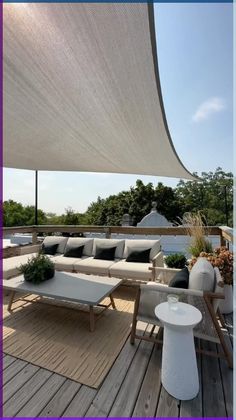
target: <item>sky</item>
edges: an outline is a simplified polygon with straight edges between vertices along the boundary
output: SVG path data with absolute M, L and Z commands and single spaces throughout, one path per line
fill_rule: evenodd
M 162 91 L 166 115 L 171 136 L 176 150 L 185 167 L 191 172 L 206 172 L 213 171 L 220 166 L 226 171 L 233 171 L 233 4 L 211 3 L 155 3 L 155 15 L 158 61 Z M 70 172 L 46 172 L 41 171 L 38 176 L 39 182 L 39 189 L 38 206 L 46 212 L 61 214 L 69 207 L 78 212 L 84 212 L 92 201 L 96 201 L 98 196 L 104 198 L 134 186 L 137 179 L 142 179 L 144 183 L 152 182 L 156 186 L 158 182 L 175 188 L 179 179 L 148 176 Z M 34 204 L 34 172 L 4 168 L 3 200 L 13 199 L 24 204 Z

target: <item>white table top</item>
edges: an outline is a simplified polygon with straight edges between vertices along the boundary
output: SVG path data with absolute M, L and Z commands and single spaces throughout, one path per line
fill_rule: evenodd
M 165 324 L 174 326 L 185 327 L 183 326 L 189 327 L 194 326 L 200 322 L 202 318 L 202 314 L 198 309 L 191 305 L 185 303 L 179 302 L 175 305 L 176 309 L 174 309 L 168 302 L 164 302 L 156 306 L 155 311 L 155 315 Z
M 54 298 L 60 300 L 65 300 L 95 305 L 102 301 L 107 296 L 120 284 L 121 284 L 123 280 L 115 278 L 91 275 L 86 275 L 74 273 L 58 272 L 56 271 L 53 278 L 37 285 L 24 281 L 23 275 L 6 280 L 3 280 L 3 288 L 15 291 L 30 293 Z

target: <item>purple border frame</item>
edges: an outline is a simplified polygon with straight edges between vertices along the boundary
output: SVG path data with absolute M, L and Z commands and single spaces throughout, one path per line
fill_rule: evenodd
M 3 228 L 2 230 L 3 222 L 3 209 L 2 205 L 3 201 L 3 4 L 2 0 L 0 0 L 0 42 L 1 46 L 0 49 L 1 53 L 0 72 L 0 89 L 1 95 L 0 118 L 0 128 L 1 132 L 0 137 L 0 201 L 1 205 L 0 214 L 0 227 L 1 231 L 0 240 L 1 241 L 0 246 L 0 281 L 1 283 L 0 288 L 1 310 L 2 311 L 3 306 L 2 283 L 2 279 L 3 265 L 2 261 L 3 255 Z M 1 311 L 1 325 L 0 331 L 1 330 L 0 342 L 1 350 L 0 348 L 1 353 L 0 358 L 0 369 L 1 373 L 0 378 L 0 385 L 1 391 L 3 384 L 3 377 L 2 373 L 3 369 L 3 333 L 2 322 L 3 316 Z M 4 416 L 2 411 L 3 403 L 2 392 L 0 392 L 0 417 Z

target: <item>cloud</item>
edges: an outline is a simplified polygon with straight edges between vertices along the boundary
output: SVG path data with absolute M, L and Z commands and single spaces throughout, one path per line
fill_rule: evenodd
M 214 98 L 210 98 L 202 103 L 198 108 L 191 119 L 195 122 L 200 122 L 204 120 L 206 120 L 212 115 L 221 111 L 225 109 L 225 103 L 223 99 L 218 97 L 212 97 Z

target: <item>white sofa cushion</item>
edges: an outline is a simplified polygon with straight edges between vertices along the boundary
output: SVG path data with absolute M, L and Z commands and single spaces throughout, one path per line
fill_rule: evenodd
M 19 268 L 22 264 L 26 264 L 30 258 L 31 258 L 37 255 L 36 253 L 32 253 L 32 254 L 21 255 L 19 256 L 8 258 L 3 259 L 3 279 L 7 279 L 20 275 Z
M 114 264 L 114 261 L 103 260 L 95 259 L 93 257 L 89 257 L 83 260 L 78 260 L 78 262 L 74 263 L 74 269 L 75 271 L 87 274 L 93 274 L 109 276 L 109 267 Z
M 55 266 L 55 269 L 61 271 L 73 271 L 74 269 L 74 264 L 83 259 L 77 258 L 72 258 L 64 257 L 63 255 L 59 255 L 57 256 L 51 256 L 50 258 L 53 262 Z M 83 257 L 84 259 L 89 258 L 87 257 Z
M 100 247 L 101 248 L 105 248 L 116 247 L 115 258 L 116 259 L 121 259 L 123 254 L 125 244 L 125 240 L 123 240 L 117 239 L 119 240 L 113 239 L 100 239 L 96 238 L 94 239 L 93 250 L 92 255 L 95 256 L 96 252 L 96 246 Z
M 68 237 L 54 236 L 48 236 L 44 238 L 43 243 L 45 246 L 50 245 L 59 244 L 57 250 L 57 254 L 63 254 L 65 249 L 66 244 L 68 240 Z
M 204 257 L 200 257 L 191 269 L 189 277 L 189 289 L 200 290 L 205 291 L 209 291 L 213 292 L 215 287 L 215 274 L 214 269 L 210 262 L 205 258 Z
M 150 263 L 141 263 L 127 262 L 124 260 L 113 263 L 114 264 L 110 266 L 109 270 L 110 276 L 129 279 L 148 280 L 152 278 L 152 271 L 148 268 L 152 266 L 151 265 Z
M 136 240 L 129 239 L 125 240 L 125 245 L 124 252 L 122 258 L 126 259 L 131 252 L 134 251 L 139 250 L 139 251 L 148 249 L 150 248 L 151 249 L 150 254 L 150 261 L 157 255 L 161 248 L 160 241 L 161 240 L 146 240 L 138 239 Z
M 75 248 L 84 245 L 83 254 L 81 255 L 86 256 L 90 256 L 92 255 L 93 245 L 93 241 L 95 240 L 88 238 L 68 238 L 68 240 L 65 248 L 66 250 L 67 246 L 70 248 Z

